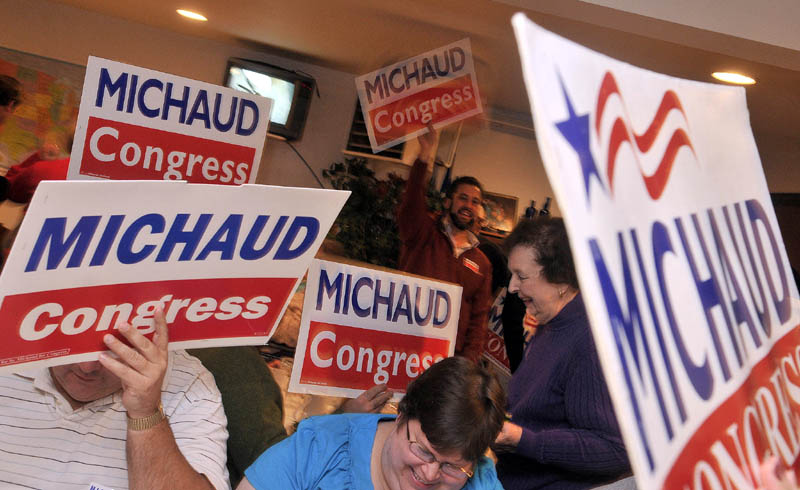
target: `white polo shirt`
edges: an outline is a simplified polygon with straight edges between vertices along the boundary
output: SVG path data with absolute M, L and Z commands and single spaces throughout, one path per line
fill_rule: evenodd
M 126 454 L 126 411 L 121 403 L 121 391 L 89 403 L 75 410 L 57 389 L 47 367 L 36 370 L 0 376 L 0 488 L 20 488 L 88 490 L 93 483 L 98 489 L 128 489 Z M 182 351 L 170 352 L 169 363 L 162 392 L 162 402 L 178 447 L 193 468 L 206 476 L 218 490 L 229 488 L 226 460 L 226 421 L 219 392 L 212 376 L 197 359 Z

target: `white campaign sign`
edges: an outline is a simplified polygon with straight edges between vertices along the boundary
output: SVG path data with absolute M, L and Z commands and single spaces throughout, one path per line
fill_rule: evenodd
M 478 88 L 469 39 L 458 41 L 374 71 L 356 78 L 356 86 L 372 150 L 376 153 L 426 132 L 427 125 L 432 125 L 437 129 L 480 113 L 483 109 Z
M 91 56 L 88 62 L 68 174 L 69 179 L 164 180 L 184 180 L 189 182 L 234 185 L 254 182 L 258 171 L 272 107 L 271 99 L 207 83 Z
M 761 484 L 756 470 L 769 452 L 778 455 L 786 467 L 794 464 L 800 449 L 800 303 L 751 131 L 743 88 L 684 80 L 646 71 L 601 55 L 542 29 L 519 13 L 513 19 L 540 150 L 551 183 L 563 213 L 593 333 L 639 488 L 701 489 L 710 488 L 755 488 Z
M 460 311 L 462 287 L 457 285 L 405 275 L 315 259 L 309 268 L 302 319 L 289 390 L 295 392 L 354 397 L 376 384 L 384 383 L 399 396 L 413 380 L 433 363 L 453 355 Z
M 152 181 L 44 181 L 37 190 L 0 278 L 0 333 L 0 370 L 28 363 L 51 365 L 94 359 L 105 349 L 101 336 L 115 330 L 118 321 L 125 321 L 149 334 L 156 307 L 163 308 L 169 326 L 170 348 L 263 344 L 269 339 L 299 282 L 350 192 L 251 185 L 233 186 Z

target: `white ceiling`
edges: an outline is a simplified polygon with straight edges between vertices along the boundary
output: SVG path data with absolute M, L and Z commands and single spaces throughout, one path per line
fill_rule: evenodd
M 566 37 L 633 64 L 680 77 L 709 81 L 711 71 L 738 70 L 754 76 L 760 83 L 747 89 L 751 120 L 760 147 L 767 141 L 793 141 L 800 153 L 800 31 L 794 26 L 800 17 L 800 0 L 787 0 L 591 0 L 309 0 L 295 1 L 239 0 L 150 0 L 124 1 L 92 0 L 57 0 L 65 4 L 174 31 L 264 49 L 359 75 L 468 36 L 471 40 L 482 94 L 493 108 L 524 115 L 530 113 L 509 18 L 515 12 L 523 9 L 532 20 Z M 204 13 L 210 20 L 206 23 L 189 22 L 175 15 L 175 8 L 188 8 Z
M 797 21 L 800 17 L 800 3 L 795 0 L 771 0 L 764 2 L 749 0 L 673 0 L 669 1 L 653 0 L 581 0 L 588 3 L 603 6 L 630 13 L 728 35 L 795 50 L 800 50 L 800 37 L 797 33 Z M 528 0 L 524 2 L 532 5 L 536 3 Z

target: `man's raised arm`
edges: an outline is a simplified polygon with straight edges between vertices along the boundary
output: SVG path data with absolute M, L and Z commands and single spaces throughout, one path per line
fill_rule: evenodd
M 129 341 L 130 347 L 109 333 L 104 338 L 105 345 L 119 358 L 114 358 L 106 352 L 100 355 L 100 363 L 122 381 L 122 403 L 127 412 L 128 424 L 126 444 L 129 484 L 131 490 L 187 489 L 214 489 L 208 479 L 193 468 L 179 449 L 169 423 L 164 415 L 161 403 L 161 390 L 168 363 L 168 331 L 163 312 L 159 310 L 155 315 L 155 331 L 152 342 L 130 324 L 120 324 L 117 329 Z

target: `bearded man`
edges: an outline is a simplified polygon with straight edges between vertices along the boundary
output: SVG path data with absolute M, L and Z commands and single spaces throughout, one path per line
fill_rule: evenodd
M 447 192 L 447 197 L 444 203 L 445 211 L 441 216 L 432 216 L 426 204 L 425 186 L 432 168 L 436 138 L 435 132 L 429 127 L 429 132 L 418 138 L 420 152 L 410 172 L 405 193 L 398 212 L 398 227 L 402 244 L 398 265 L 399 269 L 411 273 L 458 284 L 463 287 L 455 354 L 477 362 L 485 349 L 488 334 L 487 321 L 491 300 L 491 286 L 492 270 L 489 260 L 477 247 L 479 240 L 470 230 L 478 215 L 478 210 L 482 205 L 482 187 L 479 181 L 473 177 L 460 177 L 452 182 Z

